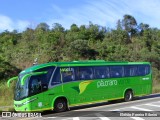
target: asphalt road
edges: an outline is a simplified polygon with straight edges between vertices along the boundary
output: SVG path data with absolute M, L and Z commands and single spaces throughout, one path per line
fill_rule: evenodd
M 46 120 L 53 120 L 51 119 L 58 120 L 101 120 L 144 120 L 160 120 L 160 94 L 154 94 L 152 95 L 141 97 L 132 101 L 128 102 L 115 101 L 112 103 L 107 103 L 109 102 L 95 104 L 82 106 L 78 107 L 72 107 L 70 111 L 59 113 L 55 113 L 47 111 L 48 112 L 42 113 L 42 117 L 37 119 Z M 31 119 L 36 119 L 34 118 L 24 118 L 28 120 Z M 0 118 L 3 119 L 5 118 Z
M 48 117 L 48 119 L 54 118 L 55 119 L 61 119 L 61 117 L 65 117 L 62 119 L 73 120 L 81 120 L 82 117 L 86 119 L 94 119 L 90 117 L 93 117 L 97 120 L 97 119 L 108 120 L 113 120 L 118 118 L 119 119 L 125 120 L 125 119 L 129 120 L 128 119 L 134 120 L 132 119 L 139 120 L 144 120 L 149 119 L 149 120 L 153 118 L 154 120 L 157 119 L 157 120 L 160 119 L 160 94 L 155 94 L 147 96 L 141 97 L 140 97 L 132 101 L 128 102 L 115 101 L 112 103 L 107 103 L 109 102 L 96 104 L 91 105 L 87 105 L 78 107 L 74 107 L 69 111 L 61 113 L 45 113 L 41 115 L 44 117 Z

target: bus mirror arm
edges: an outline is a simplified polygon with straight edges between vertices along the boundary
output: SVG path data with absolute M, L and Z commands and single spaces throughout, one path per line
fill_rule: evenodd
M 18 78 L 18 76 L 10 78 L 7 82 L 7 86 L 10 87 L 10 82 L 14 80 L 17 80 Z

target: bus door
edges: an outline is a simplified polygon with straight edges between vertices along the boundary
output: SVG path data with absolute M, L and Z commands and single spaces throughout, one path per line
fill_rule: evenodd
M 44 107 L 45 102 L 42 88 L 42 80 L 41 80 L 42 78 L 41 77 L 43 76 L 39 75 L 35 75 L 30 77 L 29 86 L 29 96 L 31 96 L 30 100 L 33 102 L 31 104 L 32 110 L 40 110 L 44 108 L 45 106 Z
M 33 100 L 31 104 L 32 104 L 32 110 L 41 110 L 45 109 L 44 110 L 50 107 L 50 102 L 49 102 L 47 94 L 48 90 L 48 84 L 52 74 L 55 68 L 55 67 L 50 66 L 52 67 L 48 67 L 40 69 L 34 72 L 36 73 L 30 77 L 29 84 L 29 95 L 31 98 L 31 100 Z

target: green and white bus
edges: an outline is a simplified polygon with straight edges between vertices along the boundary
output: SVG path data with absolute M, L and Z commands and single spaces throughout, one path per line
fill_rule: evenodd
M 14 107 L 16 111 L 36 111 L 55 110 L 56 112 L 60 112 L 65 111 L 72 106 L 76 106 L 95 103 L 109 101 L 119 99 L 123 99 L 126 101 L 130 101 L 136 96 L 140 96 L 147 95 L 152 93 L 152 75 L 151 66 L 149 62 L 109 62 L 101 60 L 95 60 L 90 61 L 84 61 L 62 62 L 54 62 L 43 64 L 36 65 L 26 69 L 21 72 L 18 77 L 15 77 L 8 80 L 8 86 L 12 80 L 18 79 L 15 89 L 14 94 Z

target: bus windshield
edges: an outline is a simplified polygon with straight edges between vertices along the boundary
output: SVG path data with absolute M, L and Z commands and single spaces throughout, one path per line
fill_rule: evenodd
M 15 89 L 14 99 L 16 100 L 20 100 L 28 96 L 28 83 L 29 79 L 28 77 L 25 81 L 25 84 L 23 85 L 21 85 L 21 80 L 25 74 L 20 74 L 18 78 L 18 79 Z
M 22 74 L 19 75 L 17 83 L 15 89 L 14 99 L 17 100 L 21 100 L 25 98 L 42 92 L 43 90 L 43 86 L 48 87 L 48 84 L 52 74 L 55 68 L 55 67 L 51 66 L 53 67 L 48 67 L 36 70 L 36 71 L 28 73 Z M 22 81 L 24 82 L 22 85 Z

